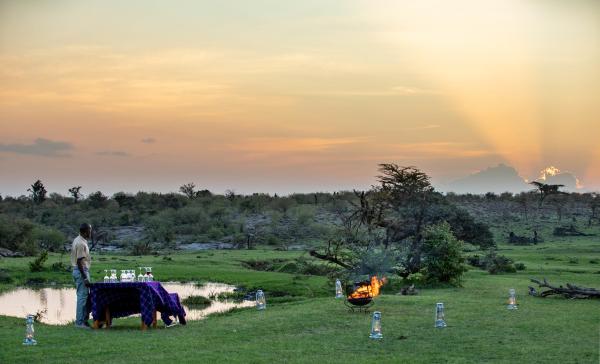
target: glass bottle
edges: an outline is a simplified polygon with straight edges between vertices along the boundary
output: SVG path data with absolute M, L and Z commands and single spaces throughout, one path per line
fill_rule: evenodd
M 144 282 L 144 275 L 142 273 L 142 267 L 138 267 L 140 272 L 137 278 L 138 282 Z
M 516 293 L 515 289 L 511 289 L 513 288 L 509 289 L 509 297 L 508 302 L 507 309 L 511 310 L 515 310 L 518 309 L 516 299 Z
M 108 269 L 103 270 L 105 271 L 105 275 L 103 279 L 104 284 L 105 283 L 109 283 L 110 281 L 110 279 L 108 275 Z
M 32 315 L 27 315 L 26 320 L 26 335 L 23 341 L 23 345 L 27 345 L 28 346 L 37 344 L 37 342 L 34 338 L 34 316 Z
M 266 308 L 266 299 L 263 291 L 261 290 L 257 290 L 256 295 L 256 306 L 258 310 L 265 310 Z
M 444 308 L 444 304 L 442 303 L 437 303 L 436 306 L 436 312 L 435 327 L 438 328 L 443 328 L 447 326 L 445 322 Z
M 335 298 L 338 299 L 343 298 L 343 294 L 341 281 L 338 279 L 336 279 L 335 286 Z
M 152 267 L 148 267 L 148 281 L 150 282 L 154 281 L 154 278 L 152 272 Z
M 381 318 L 381 314 L 379 311 L 375 311 L 372 317 L 371 332 L 369 336 L 372 339 L 382 339 L 383 335 L 382 336 Z

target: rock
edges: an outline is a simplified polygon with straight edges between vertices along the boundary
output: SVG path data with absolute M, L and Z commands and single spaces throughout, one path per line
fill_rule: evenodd
M 4 248 L 0 248 L 0 256 L 5 257 L 24 257 L 24 254 L 20 252 L 14 252 L 8 249 Z

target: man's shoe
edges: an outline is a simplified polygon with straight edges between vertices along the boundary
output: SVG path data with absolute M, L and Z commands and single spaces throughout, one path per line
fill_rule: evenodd
M 80 324 L 75 324 L 76 329 L 77 328 L 84 329 L 89 329 L 87 330 L 92 329 L 88 326 L 90 325 Z

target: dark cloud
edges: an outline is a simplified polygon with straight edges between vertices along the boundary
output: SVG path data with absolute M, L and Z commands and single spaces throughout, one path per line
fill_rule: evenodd
M 96 153 L 97 155 L 104 156 L 111 156 L 122 157 L 126 157 L 130 156 L 130 154 L 126 152 L 122 151 L 109 150 L 107 151 L 100 151 Z
M 36 155 L 48 157 L 67 157 L 71 155 L 66 152 L 67 151 L 75 149 L 72 144 L 64 141 L 54 141 L 42 138 L 36 138 L 32 144 L 0 144 L 0 152 L 6 152 L 30 155 Z
M 141 142 L 147 144 L 152 144 L 157 142 L 158 141 L 154 138 L 152 137 L 148 137 L 143 139 L 142 138 Z

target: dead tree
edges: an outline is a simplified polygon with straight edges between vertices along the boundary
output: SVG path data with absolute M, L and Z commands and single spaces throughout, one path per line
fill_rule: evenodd
M 105 244 L 108 238 L 108 232 L 104 230 L 98 230 L 94 229 L 92 230 L 91 239 L 90 238 L 91 242 L 90 250 L 95 250 L 97 246 L 101 245 L 101 242 Z
M 549 284 L 545 278 L 542 282 L 536 279 L 531 278 L 531 282 L 536 283 L 541 288 L 549 288 L 546 290 L 538 293 L 535 288 L 530 286 L 529 289 L 530 295 L 542 297 L 546 297 L 552 295 L 561 295 L 567 298 L 574 299 L 596 298 L 600 298 L 600 291 L 596 289 L 592 288 L 578 287 L 567 282 L 566 287 L 560 286 L 556 287 Z

